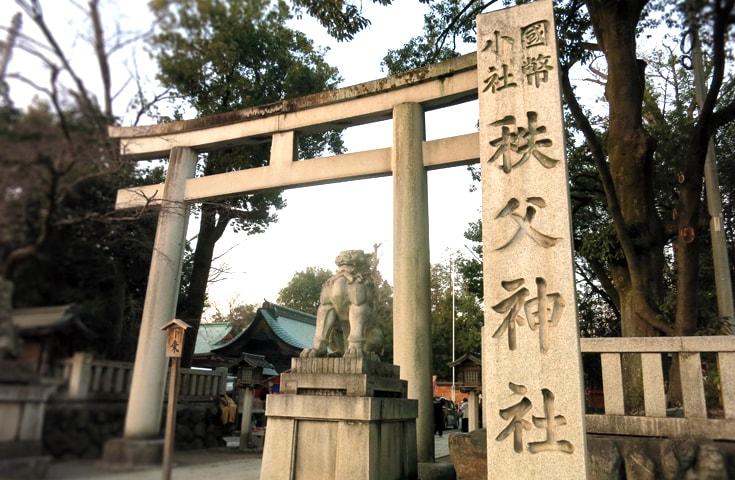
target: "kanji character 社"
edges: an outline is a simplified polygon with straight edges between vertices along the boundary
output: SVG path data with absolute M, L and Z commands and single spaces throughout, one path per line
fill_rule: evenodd
M 571 454 L 574 450 L 574 446 L 568 440 L 557 440 L 557 436 L 556 427 L 566 425 L 566 420 L 564 416 L 560 415 L 554 415 L 554 406 L 555 398 L 553 393 L 548 389 L 544 388 L 542 391 L 545 417 L 540 417 L 532 416 L 532 420 L 534 425 L 539 428 L 544 428 L 546 431 L 546 440 L 539 442 L 529 442 L 528 449 L 532 454 L 550 451 L 556 451 Z
M 532 408 L 532 403 L 525 395 L 519 402 L 506 408 L 500 410 L 498 415 L 505 420 L 510 420 L 510 422 L 496 437 L 496 441 L 502 441 L 509 436 L 512 431 L 514 436 L 514 451 L 520 454 L 523 450 L 523 430 L 531 430 L 531 423 L 524 418 Z M 527 391 L 526 387 L 522 385 L 518 385 L 510 382 L 509 387 L 515 394 L 524 395 Z

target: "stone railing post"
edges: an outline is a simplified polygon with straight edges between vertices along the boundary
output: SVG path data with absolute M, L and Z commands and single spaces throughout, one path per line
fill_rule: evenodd
M 226 393 L 227 379 L 228 369 L 225 367 L 219 367 L 214 370 L 218 376 L 218 384 L 216 394 L 218 396 Z
M 468 406 L 468 432 L 473 432 L 479 428 L 479 405 L 478 392 L 473 390 L 469 393 Z
M 88 398 L 91 382 L 91 369 L 92 355 L 85 352 L 75 352 L 71 360 L 71 367 L 68 384 L 68 395 L 70 399 L 82 400 Z
M 158 437 L 159 433 L 166 375 L 165 336 L 160 330 L 164 324 L 174 318 L 177 301 L 188 216 L 188 210 L 185 200 L 185 189 L 186 179 L 194 177 L 197 155 L 192 149 L 178 147 L 171 150 L 157 227 L 138 342 L 123 436 L 127 439 L 142 439 Z
M 429 229 L 427 183 L 426 171 L 423 164 L 424 116 L 421 105 L 414 103 L 405 103 L 393 107 L 393 144 L 391 156 L 393 180 L 394 210 L 393 214 L 394 240 L 394 296 L 393 309 L 394 347 L 394 363 L 400 366 L 400 377 L 408 381 L 408 399 L 418 399 L 418 417 L 416 421 L 417 457 L 419 462 L 434 462 L 434 446 L 432 416 L 432 363 L 430 289 Z

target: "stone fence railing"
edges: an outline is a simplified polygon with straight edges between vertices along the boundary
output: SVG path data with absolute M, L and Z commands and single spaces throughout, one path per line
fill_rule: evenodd
M 735 440 L 735 336 L 701 336 L 696 337 L 612 338 L 581 338 L 581 350 L 584 355 L 599 354 L 601 367 L 604 403 L 604 414 L 587 414 L 586 419 L 588 433 L 666 437 L 687 437 Z M 643 415 L 626 414 L 621 357 L 625 353 L 640 354 L 643 389 Z M 665 380 L 669 373 L 663 369 L 662 356 L 668 366 L 677 357 L 679 362 L 678 372 L 681 385 L 681 408 L 667 408 L 669 392 Z M 709 387 L 719 389 L 719 399 L 713 402 L 708 413 L 703 370 L 707 375 Z
M 79 352 L 64 361 L 56 368 L 55 377 L 61 383 L 61 387 L 56 398 L 72 400 L 119 400 L 126 399 L 129 394 L 133 368 L 133 363 L 94 359 L 89 353 Z M 189 369 L 180 369 L 179 390 L 179 399 L 183 401 L 208 401 L 226 392 L 227 369 L 223 368 L 212 371 Z M 165 388 L 166 395 L 169 388 Z

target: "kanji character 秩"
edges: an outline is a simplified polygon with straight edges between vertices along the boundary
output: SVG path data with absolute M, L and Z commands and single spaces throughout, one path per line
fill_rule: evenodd
M 514 133 L 509 126 L 515 126 L 516 120 L 514 116 L 508 115 L 490 124 L 490 126 L 501 126 L 501 136 L 489 142 L 491 146 L 498 147 L 488 161 L 491 163 L 502 157 L 503 161 L 500 167 L 507 175 L 513 169 L 522 165 L 532 156 L 537 159 L 544 168 L 553 168 L 559 161 L 548 156 L 538 149 L 542 147 L 547 148 L 553 146 L 553 140 L 546 138 L 538 138 L 546 132 L 546 127 L 538 124 L 538 112 L 531 111 L 527 112 L 528 128 L 518 127 Z M 521 158 L 513 163 L 511 153 L 521 154 Z
M 513 167 L 519 166 L 526 162 L 531 156 L 535 157 L 541 165 L 548 169 L 552 168 L 560 161 L 551 158 L 541 152 L 538 148 L 543 147 L 547 148 L 553 145 L 552 139 L 538 139 L 539 134 L 546 133 L 546 127 L 541 125 L 537 125 L 538 116 L 536 112 L 527 112 L 528 128 L 518 127 L 518 138 L 526 141 L 525 145 L 519 146 L 517 152 L 523 154 L 521 158 Z

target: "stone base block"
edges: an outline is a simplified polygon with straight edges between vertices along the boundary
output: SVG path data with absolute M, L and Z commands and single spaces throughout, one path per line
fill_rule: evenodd
M 103 450 L 102 461 L 105 466 L 112 467 L 127 468 L 139 466 L 161 464 L 163 455 L 163 439 L 134 439 L 116 438 L 106 442 Z
M 350 396 L 406 398 L 407 394 L 407 381 L 399 379 L 399 367 L 366 358 L 326 358 L 293 358 L 291 373 L 284 373 L 281 377 L 281 392 L 288 394 L 334 396 Z
M 417 414 L 417 401 L 397 398 L 354 397 L 280 394 L 268 396 L 266 412 L 268 419 L 260 478 L 272 480 L 384 480 L 415 479 L 417 474 L 415 421 Z
M 8 480 L 35 480 L 42 479 L 46 476 L 51 460 L 51 456 L 28 456 L 0 460 L 0 478 Z
M 456 480 L 457 477 L 453 465 L 450 463 L 437 462 L 437 463 L 422 462 L 418 464 L 418 480 Z

